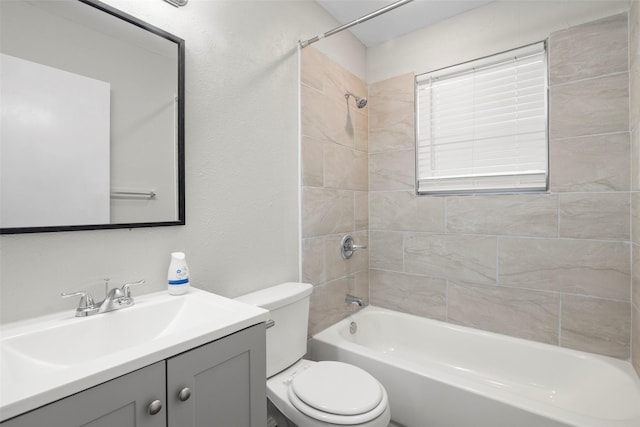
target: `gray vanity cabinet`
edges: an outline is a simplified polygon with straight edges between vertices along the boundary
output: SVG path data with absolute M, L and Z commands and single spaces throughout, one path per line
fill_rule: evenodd
M 266 426 L 266 362 L 265 325 L 262 323 L 193 349 L 62 399 L 2 423 L 0 427 L 261 427 Z M 151 403 L 157 400 L 161 402 L 161 408 L 154 416 L 149 413 Z
M 266 423 L 266 370 L 265 325 L 261 324 L 192 350 L 167 360 L 167 388 L 168 426 L 173 427 L 264 427 Z
M 60 400 L 2 423 L 2 427 L 72 427 L 76 426 L 91 427 L 166 427 L 166 411 L 163 407 L 159 413 L 153 416 L 149 415 L 147 411 L 149 404 L 155 400 L 164 401 L 166 388 L 165 375 L 165 362 L 162 361 Z

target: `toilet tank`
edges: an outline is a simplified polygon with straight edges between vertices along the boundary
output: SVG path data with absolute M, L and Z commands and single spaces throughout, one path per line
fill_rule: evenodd
M 236 300 L 263 308 L 270 311 L 270 319 L 275 322 L 273 326 L 268 328 L 266 334 L 266 340 L 267 378 L 283 370 L 302 358 L 306 351 L 310 296 L 312 289 L 312 285 L 304 283 L 288 282 L 238 297 Z

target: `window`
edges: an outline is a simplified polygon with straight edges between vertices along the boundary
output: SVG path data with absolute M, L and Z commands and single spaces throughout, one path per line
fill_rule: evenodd
M 548 179 L 547 86 L 546 45 L 542 42 L 504 53 L 425 74 L 416 77 L 416 94 L 417 190 L 420 194 L 546 191 Z

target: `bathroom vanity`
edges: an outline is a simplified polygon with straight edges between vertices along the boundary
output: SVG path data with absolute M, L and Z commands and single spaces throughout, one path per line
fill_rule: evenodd
M 2 366 L 2 388 L 0 396 L 1 427 L 143 426 L 148 427 L 170 427 L 211 425 L 263 427 L 266 421 L 265 360 L 265 322 L 268 316 L 266 311 L 193 288 L 186 296 L 170 297 L 165 292 L 141 296 L 134 307 L 89 318 L 74 318 L 71 312 L 62 318 L 58 315 L 3 327 L 1 352 Z M 92 342 L 100 342 L 100 332 L 112 343 L 94 352 Z M 110 331 L 120 332 L 121 324 L 129 324 L 131 331 L 122 333 L 122 346 Z M 148 332 L 147 338 L 140 338 L 138 327 Z M 75 351 L 68 351 L 67 344 L 75 342 Z M 156 325 L 154 330 L 149 330 L 150 324 Z M 57 341 L 55 348 L 50 339 Z
M 221 339 L 135 371 L 60 400 L 0 424 L 5 427 L 65 426 L 174 427 L 209 424 L 204 420 L 213 420 L 223 426 L 253 426 L 264 425 L 265 385 L 264 323 L 243 330 Z

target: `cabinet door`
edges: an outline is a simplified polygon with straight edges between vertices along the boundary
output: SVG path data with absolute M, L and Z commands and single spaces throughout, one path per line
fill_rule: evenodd
M 162 361 L 55 402 L 2 423 L 0 427 L 141 427 L 166 427 L 165 395 L 166 391 L 165 372 L 165 362 Z M 163 407 L 156 415 L 150 415 L 148 411 L 149 404 L 157 399 L 162 402 Z
M 249 328 L 167 360 L 167 395 L 169 427 L 264 427 L 266 423 L 266 343 L 264 323 Z M 179 395 L 184 388 L 189 388 L 190 397 L 183 401 Z

